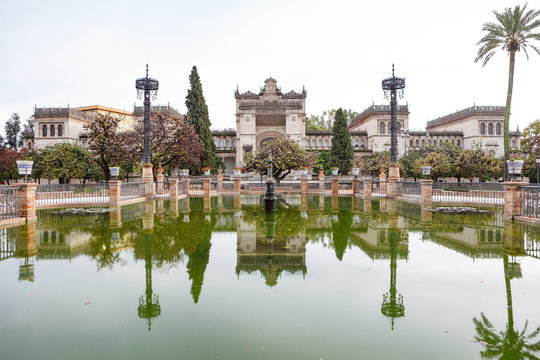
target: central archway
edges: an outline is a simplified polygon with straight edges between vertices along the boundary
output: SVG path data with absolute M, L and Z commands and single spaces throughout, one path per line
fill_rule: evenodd
M 262 148 L 265 144 L 279 138 L 283 138 L 285 136 L 281 133 L 276 131 L 266 131 L 257 135 L 257 144 L 258 148 Z

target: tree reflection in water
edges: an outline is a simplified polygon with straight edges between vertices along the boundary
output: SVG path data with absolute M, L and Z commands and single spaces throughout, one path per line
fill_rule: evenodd
M 482 312 L 479 318 L 473 318 L 476 332 L 475 340 L 486 348 L 480 352 L 481 358 L 486 359 L 539 359 L 533 354 L 540 351 L 540 340 L 534 340 L 540 332 L 540 326 L 527 335 L 528 320 L 521 331 L 515 331 L 514 326 L 511 285 L 510 281 L 513 277 L 513 273 L 509 268 L 508 255 L 505 254 L 503 258 L 504 264 L 504 272 L 506 289 L 508 322 L 504 331 L 497 331 L 487 317 Z

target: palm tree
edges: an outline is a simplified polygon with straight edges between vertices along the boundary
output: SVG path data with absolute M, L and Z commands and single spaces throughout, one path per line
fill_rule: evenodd
M 508 320 L 505 331 L 497 331 L 492 324 L 482 312 L 480 318 L 473 317 L 473 321 L 475 325 L 476 334 L 475 341 L 486 347 L 480 354 L 482 359 L 516 359 L 539 360 L 535 355 L 540 349 L 540 340 L 535 339 L 540 332 L 540 326 L 527 335 L 528 320 L 525 323 L 524 328 L 520 331 L 515 331 L 514 326 L 511 285 L 510 281 L 512 277 L 508 270 L 508 255 L 504 255 L 503 260 L 505 277 L 507 304 L 507 312 Z
M 507 8 L 501 13 L 493 11 L 497 20 L 497 23 L 484 23 L 482 30 L 488 33 L 476 44 L 480 45 L 475 62 L 483 59 L 483 66 L 485 66 L 493 56 L 499 47 L 503 50 L 508 52 L 509 56 L 509 72 L 504 129 L 504 146 L 505 164 L 509 157 L 509 123 L 514 75 L 515 59 L 515 53 L 522 49 L 528 59 L 527 47 L 531 48 L 540 55 L 540 50 L 533 44 L 533 40 L 540 40 L 540 33 L 534 33 L 533 31 L 540 26 L 540 22 L 537 18 L 540 14 L 539 10 L 530 10 L 526 11 L 527 3 L 522 7 L 518 4 L 513 8 Z M 509 172 L 505 171 L 505 178 L 507 178 Z

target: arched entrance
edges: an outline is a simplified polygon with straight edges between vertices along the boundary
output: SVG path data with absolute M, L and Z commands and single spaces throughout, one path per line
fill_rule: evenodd
M 258 135 L 257 134 L 257 139 L 258 149 L 262 148 L 265 144 L 279 138 L 283 138 L 285 136 L 281 133 L 276 131 L 266 131 L 262 133 Z

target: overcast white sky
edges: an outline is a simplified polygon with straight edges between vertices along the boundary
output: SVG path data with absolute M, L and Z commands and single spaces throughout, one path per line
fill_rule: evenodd
M 1 0 L 0 25 L 0 64 L 2 83 L 0 90 L 0 117 L 2 126 L 14 111 L 24 119 L 33 113 L 33 107 L 101 105 L 130 110 L 136 101 L 135 79 L 144 75 L 145 64 L 149 63 L 151 75 L 161 82 L 156 105 L 169 103 L 184 113 L 190 68 L 196 64 L 200 74 L 213 128 L 235 127 L 235 89 L 257 91 L 267 77 L 274 77 L 283 91 L 307 89 L 307 114 L 320 114 L 323 110 L 342 107 L 360 111 L 373 103 L 385 103 L 380 81 L 391 74 L 391 64 L 395 63 L 397 75 L 406 78 L 405 97 L 399 103 L 408 102 L 410 107 L 410 129 L 423 129 L 426 121 L 474 105 L 504 105 L 507 86 L 508 56 L 500 51 L 485 68 L 474 62 L 483 22 L 495 21 L 492 11 L 524 2 L 492 0 L 325 1 L 312 0 L 226 1 L 113 1 L 22 1 Z M 511 130 L 518 124 L 521 129 L 540 116 L 540 56 L 533 54 L 528 62 L 522 52 L 517 55 Z M 529 8 L 540 9 L 540 0 L 529 0 Z

